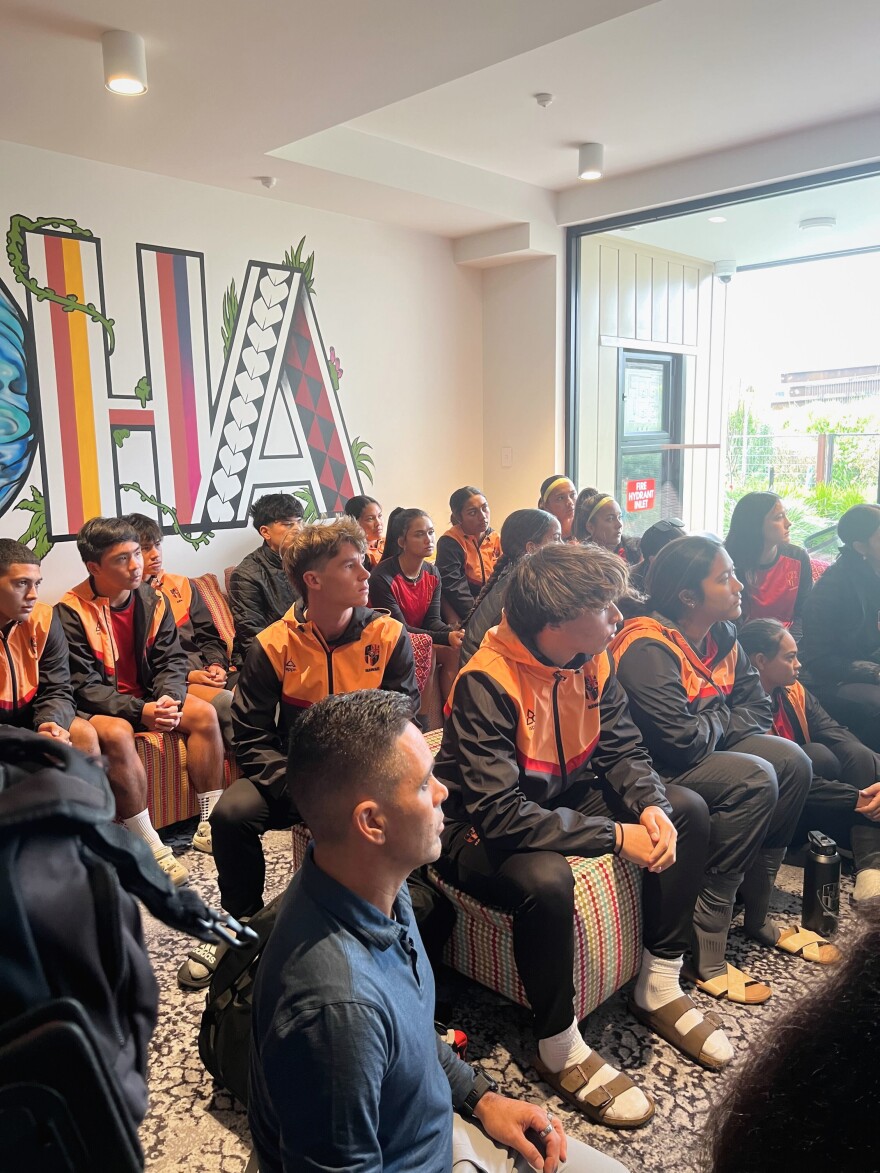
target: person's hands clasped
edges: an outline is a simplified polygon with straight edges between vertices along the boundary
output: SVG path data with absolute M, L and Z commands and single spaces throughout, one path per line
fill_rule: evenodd
M 874 821 L 880 822 L 880 780 L 860 791 L 855 807 L 855 811 Z
M 187 678 L 188 684 L 195 684 L 210 687 L 221 688 L 225 686 L 227 679 L 227 672 L 219 665 L 214 664 L 203 670 L 194 670 L 189 673 Z
M 38 734 L 50 737 L 66 744 L 71 744 L 70 732 L 51 720 L 40 724 L 36 730 Z
M 666 870 L 676 862 L 677 831 L 670 819 L 662 809 L 656 806 L 648 806 L 642 811 L 639 824 L 646 829 L 654 846 L 647 865 L 649 871 L 657 873 Z
M 559 1120 L 542 1107 L 487 1091 L 477 1103 L 474 1113 L 489 1136 L 503 1145 L 521 1154 L 534 1169 L 549 1173 L 557 1173 L 559 1162 L 567 1160 L 567 1145 L 564 1131 Z M 536 1132 L 544 1149 L 543 1154 L 527 1137 L 527 1131 Z
M 449 632 L 449 646 L 455 649 L 460 649 L 463 641 L 464 633 L 463 629 L 455 629 Z
M 144 705 L 141 716 L 142 723 L 149 731 L 162 733 L 171 732 L 176 728 L 180 720 L 180 706 L 175 699 L 164 694 L 154 702 L 149 702 Z

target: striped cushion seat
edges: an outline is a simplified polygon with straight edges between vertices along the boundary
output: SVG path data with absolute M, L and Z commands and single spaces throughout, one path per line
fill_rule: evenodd
M 206 605 L 220 637 L 225 641 L 227 648 L 227 654 L 231 655 L 234 633 L 234 622 L 227 598 L 221 589 L 217 577 L 211 573 L 206 573 L 192 580 Z
M 578 1022 L 634 976 L 640 964 L 642 924 L 639 869 L 612 855 L 594 858 L 568 857 L 575 879 L 575 1012 Z M 445 959 L 451 967 L 518 1004 L 529 1005 L 513 959 L 512 914 L 482 903 L 442 880 L 432 868 L 427 869 L 432 882 L 451 902 L 458 913 L 452 935 L 446 947 Z
M 159 828 L 196 815 L 199 809 L 195 791 L 189 784 L 186 772 L 186 746 L 184 738 L 177 733 L 165 734 L 149 732 L 135 734 L 135 747 L 144 766 L 147 779 L 147 808 L 150 813 L 154 827 Z M 233 756 L 228 753 L 225 758 L 223 785 L 227 786 L 241 775 Z

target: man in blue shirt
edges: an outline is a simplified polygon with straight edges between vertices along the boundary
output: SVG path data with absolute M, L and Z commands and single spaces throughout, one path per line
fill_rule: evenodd
M 572 1173 L 626 1173 L 620 1164 L 566 1137 L 559 1122 L 542 1108 L 498 1094 L 494 1082 L 459 1059 L 433 1029 L 434 985 L 404 881 L 411 870 L 439 857 L 445 787 L 434 778 L 432 753 L 410 719 L 411 707 L 403 695 L 371 690 L 327 697 L 306 711 L 292 733 L 287 773 L 291 798 L 315 837 L 304 865 L 289 887 L 259 969 L 254 992 L 249 1119 L 262 1173 L 314 1170 L 354 1173 L 436 1173 L 538 1169 L 555 1173 L 562 1160 Z

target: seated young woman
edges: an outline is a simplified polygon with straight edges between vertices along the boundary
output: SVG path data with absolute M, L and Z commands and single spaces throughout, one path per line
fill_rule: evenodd
M 705 882 L 695 907 L 693 961 L 698 987 L 715 996 L 742 1003 L 760 1003 L 771 997 L 769 987 L 725 962 L 727 937 L 737 892 L 744 905 L 746 934 L 762 943 L 823 963 L 837 959 L 837 951 L 816 935 L 796 928 L 777 926 L 768 913 L 775 878 L 800 818 L 812 778 L 812 763 L 799 746 L 769 734 L 772 723 L 771 703 L 738 640 L 735 624 L 740 612 L 741 585 L 734 574 L 732 561 L 720 541 L 694 535 L 672 541 L 657 554 L 647 582 L 648 598 L 643 616 L 628 619 L 612 645 L 619 678 L 629 698 L 632 715 L 660 774 L 704 796 L 711 813 L 712 828 Z
M 758 618 L 774 618 L 792 629 L 796 639 L 800 637 L 803 608 L 812 586 L 812 570 L 809 557 L 804 549 L 788 541 L 791 527 L 783 502 L 777 495 L 769 492 L 751 492 L 742 497 L 734 508 L 725 544 L 743 588 L 741 624 Z
M 715 1016 L 707 1016 L 680 988 L 680 974 L 709 845 L 710 812 L 699 793 L 660 781 L 633 723 L 607 649 L 621 615 L 614 602 L 627 590 L 627 569 L 620 559 L 597 547 L 554 543 L 519 561 L 511 576 L 502 623 L 490 632 L 455 682 L 434 774 L 448 786 L 441 857 L 434 866 L 451 883 L 484 902 L 513 912 L 513 953 L 533 1016 L 537 1045 L 536 1070 L 559 1095 L 587 1117 L 616 1128 L 633 1128 L 645 1123 L 655 1111 L 652 1099 L 589 1047 L 574 1016 L 574 878 L 567 856 L 619 855 L 641 868 L 644 950 L 628 1008 L 638 1020 L 690 1058 L 713 1070 L 727 1065 L 733 1051 Z
M 805 844 L 810 830 L 820 830 L 852 852 L 856 873 L 853 898 L 858 902 L 880 895 L 880 756 L 865 746 L 850 730 L 836 723 L 798 679 L 800 666 L 796 641 L 781 623 L 772 619 L 759 619 L 744 625 L 738 639 L 760 676 L 761 683 L 773 702 L 773 732 L 802 746 L 812 762 L 814 774 L 807 801 L 791 842 L 793 849 Z
M 503 608 L 511 573 L 521 559 L 534 553 L 543 546 L 562 541 L 559 520 L 544 510 L 536 509 L 522 509 L 512 512 L 502 525 L 500 536 L 502 553 L 489 580 L 478 597 L 464 623 L 464 635 L 460 655 L 459 667 L 464 667 L 480 645 L 487 631 L 501 621 Z
M 799 642 L 799 652 L 808 685 L 829 713 L 852 730 L 871 750 L 880 751 L 880 583 L 880 505 L 865 504 L 855 506 L 845 512 L 838 522 L 837 531 L 843 547 L 835 563 L 831 565 L 814 585 L 804 607 L 802 636 Z
M 489 579 L 501 553 L 499 534 L 490 527 L 490 511 L 488 502 L 480 490 L 471 486 L 464 486 L 450 496 L 451 526 L 437 541 L 436 563 L 443 585 L 442 612 L 444 619 L 453 624 L 459 624 L 471 610 L 474 601 Z
M 345 504 L 345 513 L 358 523 L 366 536 L 367 542 L 366 558 L 369 564 L 367 568 L 372 569 L 379 564 L 383 555 L 385 543 L 383 538 L 382 509 L 378 501 L 368 495 L 358 495 L 349 499 Z
M 616 554 L 632 567 L 640 562 L 639 542 L 622 534 L 622 512 L 619 504 L 611 495 L 594 488 L 586 488 L 577 496 L 572 534 L 576 540 L 596 544 Z
M 464 632 L 441 620 L 441 579 L 436 567 L 426 560 L 435 550 L 435 532 L 432 520 L 422 509 L 395 509 L 390 517 L 384 558 L 370 575 L 370 606 L 388 611 L 412 633 L 423 633 L 431 636 L 440 673 L 440 680 L 443 697 L 447 696 L 458 669 L 458 658 Z
M 574 518 L 577 489 L 571 480 L 562 474 L 552 474 L 541 485 L 537 507 L 552 514 L 560 523 L 562 542 L 573 541 L 572 529 Z

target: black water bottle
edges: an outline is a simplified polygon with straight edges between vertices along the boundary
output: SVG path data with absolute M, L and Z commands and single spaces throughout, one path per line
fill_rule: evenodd
M 835 841 L 819 831 L 809 832 L 808 840 L 809 850 L 804 869 L 802 908 L 802 926 L 828 938 L 837 931 L 839 918 L 839 900 L 841 861 Z

